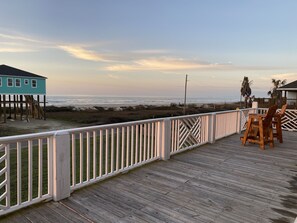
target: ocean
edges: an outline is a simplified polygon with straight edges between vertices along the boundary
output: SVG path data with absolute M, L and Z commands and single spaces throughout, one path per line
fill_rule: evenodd
M 177 103 L 175 104 L 183 103 L 184 99 L 177 97 L 146 97 L 148 96 L 141 97 L 135 96 L 131 97 L 111 96 L 106 96 L 84 95 L 69 95 L 65 96 L 61 95 L 48 95 L 47 97 L 48 105 L 58 106 L 59 107 L 63 106 L 86 107 L 98 106 L 103 107 L 119 107 L 124 106 L 147 105 L 169 105 L 172 103 Z M 187 104 L 195 104 L 218 103 L 225 103 L 235 102 L 239 99 L 214 98 L 192 97 L 188 97 L 187 100 Z

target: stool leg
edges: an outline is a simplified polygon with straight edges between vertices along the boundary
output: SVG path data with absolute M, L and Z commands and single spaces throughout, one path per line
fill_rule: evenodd
M 252 120 L 250 118 L 248 121 L 247 127 L 242 140 L 242 145 L 245 145 L 247 140 L 248 135 L 250 130 Z
M 272 127 L 270 128 L 269 129 L 269 142 L 270 148 L 273 148 L 274 146 L 273 131 Z
M 263 127 L 262 121 L 260 118 L 259 123 L 259 142 L 260 148 L 264 150 L 265 148 L 264 132 Z
M 279 135 L 277 137 L 280 143 L 283 143 L 282 131 L 281 126 L 281 119 L 279 116 L 276 127 L 277 131 L 277 135 Z

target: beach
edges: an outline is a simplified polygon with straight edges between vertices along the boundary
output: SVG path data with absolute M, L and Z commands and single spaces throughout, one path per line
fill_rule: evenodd
M 29 121 L 16 119 L 8 119 L 6 123 L 0 123 L 0 136 L 7 136 L 40 132 L 65 129 L 98 125 L 124 122 L 156 118 L 177 116 L 184 115 L 183 110 L 183 106 L 173 103 L 170 105 L 137 105 L 133 106 L 101 107 L 95 105 L 81 106 L 49 106 L 46 108 L 47 120 L 41 120 L 29 118 Z M 194 114 L 236 109 L 240 106 L 239 103 L 209 103 L 205 104 L 188 104 L 186 111 L 186 115 Z
M 179 104 L 184 103 L 184 98 L 175 96 L 117 96 L 83 95 L 47 95 L 47 105 L 50 106 L 60 107 L 67 106 L 71 106 L 79 108 L 84 108 L 96 106 L 103 107 L 111 107 L 115 108 L 131 106 L 137 106 L 141 105 L 148 106 L 169 106 L 172 104 Z M 194 104 L 198 106 L 200 105 L 212 103 L 232 103 L 238 101 L 238 97 L 224 98 L 226 97 L 211 97 L 193 96 L 191 97 L 187 97 L 187 104 Z

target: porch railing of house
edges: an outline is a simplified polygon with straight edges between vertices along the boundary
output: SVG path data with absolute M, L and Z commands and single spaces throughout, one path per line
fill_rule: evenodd
M 113 124 L 32 134 L 6 137 L 0 138 L 0 216 L 38 202 L 52 199 L 57 201 L 70 196 L 71 192 L 77 189 L 138 167 L 156 160 L 168 160 L 170 156 L 196 147 L 208 143 L 212 143 L 221 138 L 240 132 L 244 129 L 249 113 L 256 112 L 255 108 L 229 111 L 166 118 L 146 120 L 117 124 Z M 288 121 L 284 128 L 290 130 L 297 131 L 296 122 L 297 110 L 289 110 L 286 114 Z M 258 112 L 266 112 L 263 108 Z

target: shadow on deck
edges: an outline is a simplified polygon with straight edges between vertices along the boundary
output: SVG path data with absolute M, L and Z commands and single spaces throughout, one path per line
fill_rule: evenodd
M 2 217 L 2 222 L 129 222 L 224 222 L 228 223 L 249 222 L 272 222 L 276 223 L 293 222 L 297 215 L 297 153 L 296 149 L 297 141 L 296 133 L 290 132 L 284 132 L 284 144 L 275 143 L 275 148 L 271 149 L 267 146 L 264 152 L 256 145 L 248 144 L 244 147 L 240 145 L 239 135 L 234 135 L 218 141 L 214 144 L 208 144 L 172 157 L 167 161 L 159 161 L 127 173 L 76 191 L 68 198 L 59 202 L 51 202 L 35 205 L 12 214 Z

